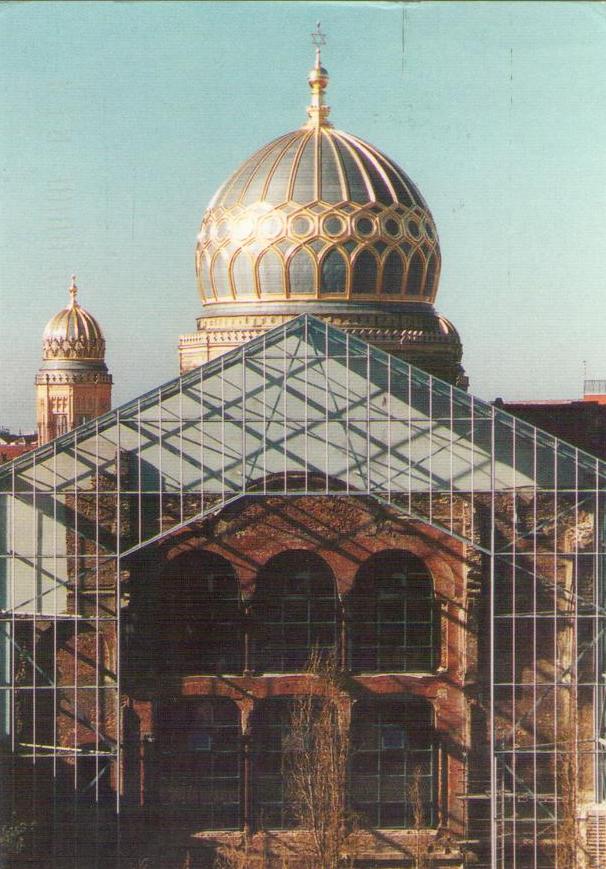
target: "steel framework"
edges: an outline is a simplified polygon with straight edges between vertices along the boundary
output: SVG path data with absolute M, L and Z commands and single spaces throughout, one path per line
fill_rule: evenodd
M 479 553 L 483 566 L 489 653 L 482 697 L 489 720 L 487 775 L 469 779 L 467 798 L 488 800 L 487 824 L 469 832 L 484 845 L 484 862 L 495 869 L 564 867 L 568 847 L 580 845 L 578 820 L 606 801 L 605 600 L 604 581 L 606 465 L 526 423 L 309 316 L 302 316 L 0 468 L 1 724 L 12 755 L 31 759 L 35 769 L 73 783 L 73 794 L 114 794 L 116 812 L 122 803 L 123 718 L 120 651 L 128 589 L 124 579 L 129 558 L 147 546 L 213 514 L 240 498 L 296 494 L 370 496 L 457 538 Z M 603 865 L 599 835 L 586 865 Z

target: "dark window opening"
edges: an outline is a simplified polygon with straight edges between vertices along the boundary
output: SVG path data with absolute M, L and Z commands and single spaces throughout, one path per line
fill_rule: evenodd
M 396 700 L 360 701 L 355 704 L 352 717 L 349 784 L 349 798 L 351 809 L 360 819 L 363 825 L 380 828 L 412 828 L 420 819 L 422 827 L 434 827 L 436 822 L 437 784 L 437 757 L 432 708 L 426 701 L 414 698 Z
M 346 289 L 347 275 L 347 267 L 345 258 L 339 250 L 335 249 L 331 249 L 323 259 L 321 264 L 320 287 L 320 293 L 344 293 Z
M 356 258 L 353 268 L 352 288 L 351 290 L 352 294 L 376 293 L 377 279 L 377 261 L 374 255 L 368 250 L 362 250 Z
M 423 287 L 424 269 L 424 262 L 421 254 L 417 250 L 411 258 L 409 263 L 406 286 L 407 293 L 411 295 L 420 295 Z
M 197 829 L 217 830 L 240 829 L 242 824 L 240 805 L 241 743 L 238 708 L 231 701 L 215 698 L 203 699 L 173 702 L 160 705 L 156 711 L 156 741 L 157 761 L 156 800 L 171 817 L 194 824 Z
M 161 668 L 167 667 L 182 674 L 240 673 L 242 669 L 242 635 L 240 613 L 239 585 L 231 565 L 215 553 L 199 552 L 182 556 L 173 562 L 162 577 L 157 619 L 151 627 L 158 652 L 157 657 Z
M 252 721 L 253 822 L 256 828 L 277 829 L 286 829 L 294 826 L 294 818 L 289 806 L 286 783 L 288 740 L 290 729 L 290 700 L 281 698 L 262 702 L 255 710 Z
M 263 672 L 295 672 L 303 670 L 313 649 L 330 652 L 335 647 L 337 626 L 336 589 L 334 578 L 328 565 L 315 554 L 302 550 L 289 550 L 271 559 L 259 576 L 252 609 L 254 621 L 253 669 Z
M 360 569 L 348 601 L 349 643 L 350 668 L 354 672 L 429 672 L 435 668 L 437 629 L 437 621 L 432 578 L 422 561 L 411 553 L 401 550 L 390 550 L 371 557 Z

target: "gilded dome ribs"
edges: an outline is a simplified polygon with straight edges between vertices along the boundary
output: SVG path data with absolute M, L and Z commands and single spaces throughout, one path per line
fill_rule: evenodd
M 309 79 L 313 99 L 305 126 L 275 139 L 246 160 L 214 197 L 204 215 L 197 241 L 196 268 L 204 315 L 199 319 L 200 349 L 191 340 L 182 345 L 183 370 L 239 343 L 235 336 L 250 336 L 305 311 L 325 318 L 349 331 L 367 335 L 369 341 L 455 383 L 466 385 L 460 364 L 461 344 L 454 327 L 445 332 L 437 327 L 438 315 L 432 306 L 437 292 L 441 263 L 437 231 L 428 205 L 404 170 L 376 147 L 351 134 L 334 129 L 327 119 L 329 111 L 323 97 L 329 79 L 325 68 L 316 65 Z

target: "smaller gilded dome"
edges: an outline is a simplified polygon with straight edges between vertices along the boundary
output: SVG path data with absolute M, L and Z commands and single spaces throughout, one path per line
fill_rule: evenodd
M 46 326 L 43 335 L 43 360 L 103 360 L 105 353 L 105 340 L 101 329 L 95 318 L 77 302 L 78 287 L 75 282 L 75 276 L 72 276 L 72 283 L 69 289 L 71 300 L 69 305 L 53 316 Z

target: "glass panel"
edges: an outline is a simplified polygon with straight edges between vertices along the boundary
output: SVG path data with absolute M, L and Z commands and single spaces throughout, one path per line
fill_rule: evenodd
M 205 698 L 197 700 L 182 700 L 168 704 L 159 704 L 156 710 L 156 754 L 158 766 L 157 795 L 173 824 L 186 819 L 204 829 L 238 829 L 241 825 L 240 794 L 240 731 L 238 711 L 235 704 L 227 700 L 215 698 Z
M 316 166 L 315 153 L 315 134 L 311 132 L 304 147 L 297 166 L 293 191 L 291 195 L 291 199 L 298 203 L 305 204 L 312 202 L 316 199 L 315 180 L 315 170 Z
M 347 263 L 343 254 L 338 249 L 332 249 L 328 253 L 322 260 L 321 265 L 320 292 L 329 294 L 336 293 L 343 293 L 346 291 L 347 275 Z
M 402 287 L 402 280 L 404 268 L 402 259 L 398 252 L 392 251 L 387 257 L 383 267 L 382 286 L 382 292 L 386 294 L 400 294 Z
M 434 602 L 432 578 L 422 561 L 412 554 L 402 550 L 389 550 L 371 557 L 360 570 L 348 600 L 349 646 L 350 669 L 354 672 L 417 672 L 433 669 L 438 627 Z
M 422 817 L 422 826 L 431 828 L 436 822 L 436 779 L 435 746 L 432 708 L 426 701 L 410 698 L 358 701 L 352 710 L 349 797 L 353 811 L 358 811 L 375 826 L 387 828 L 404 828 L 413 826 L 413 789 L 418 787 Z
M 377 289 L 377 262 L 376 258 L 368 249 L 364 249 L 357 256 L 353 267 L 352 286 L 351 290 L 352 294 L 376 293 Z
M 424 292 L 426 296 L 430 296 L 434 290 L 434 286 L 437 272 L 437 257 L 435 253 L 428 260 L 427 271 Z
M 408 294 L 413 295 L 420 295 L 423 287 L 424 265 L 424 261 L 420 251 L 415 251 L 410 260 L 409 263 L 405 289 Z
M 317 290 L 316 272 L 314 259 L 310 253 L 304 249 L 300 249 L 292 258 L 289 265 L 289 274 L 290 292 L 293 294 L 315 294 Z
M 338 202 L 347 197 L 342 193 L 336 158 L 330 143 L 329 138 L 330 134 L 321 134 L 320 139 L 321 171 L 321 185 L 319 198 L 327 202 L 334 203 Z
M 262 257 L 259 263 L 259 286 L 261 294 L 271 294 L 284 295 L 286 291 L 285 284 L 285 266 L 281 258 L 277 252 L 269 250 Z
M 337 148 L 345 169 L 345 173 L 349 190 L 349 200 L 358 203 L 363 204 L 368 202 L 370 197 L 365 183 L 362 174 L 350 152 L 347 146 L 334 136 L 333 139 Z
M 336 642 L 336 587 L 331 571 L 322 559 L 304 550 L 289 550 L 271 559 L 259 576 L 253 602 L 253 615 L 255 623 L 255 633 L 253 658 L 255 669 L 266 672 L 296 672 L 304 669 L 312 649 L 331 650 Z
M 228 270 L 227 260 L 220 254 L 214 258 L 212 268 L 212 274 L 213 286 L 217 296 L 221 298 L 231 298 L 232 296 Z
M 233 263 L 232 270 L 235 292 L 237 296 L 251 296 L 256 295 L 254 275 L 251 260 L 244 252 L 240 252 L 236 257 Z

